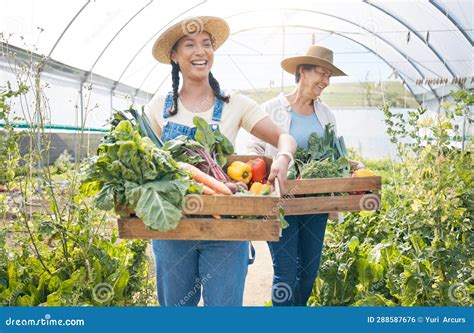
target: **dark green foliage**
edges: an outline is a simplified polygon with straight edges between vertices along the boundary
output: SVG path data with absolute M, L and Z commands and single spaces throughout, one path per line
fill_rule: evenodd
M 187 192 L 199 192 L 200 188 L 191 180 L 186 172 L 181 169 L 168 151 L 157 148 L 149 138 L 141 136 L 138 127 L 134 128 L 129 120 L 121 120 L 104 139 L 98 149 L 98 154 L 91 159 L 84 171 L 84 177 L 81 187 L 81 194 L 88 196 L 95 195 L 97 208 L 108 210 L 114 206 L 114 201 L 120 207 L 131 207 L 142 220 L 146 226 L 154 230 L 167 231 L 175 228 L 182 216 L 182 200 Z
M 327 178 L 349 176 L 350 168 L 348 161 L 348 154 L 343 137 L 337 137 L 334 131 L 332 124 L 326 124 L 322 138 L 316 133 L 312 133 L 308 139 L 308 146 L 306 150 L 298 146 L 295 156 L 295 163 L 289 171 L 288 175 L 288 179 L 305 178 Z
M 472 276 L 474 239 L 472 231 L 474 186 L 473 156 L 469 149 L 461 150 L 457 144 L 460 132 L 455 126 L 456 117 L 464 117 L 471 123 L 473 115 L 467 106 L 472 103 L 473 93 L 455 93 L 458 99 L 455 104 L 445 105 L 443 112 L 432 118 L 425 117 L 425 109 L 411 111 L 406 118 L 399 114 L 394 114 L 386 105 L 383 109 L 390 137 L 398 147 L 400 162 L 390 161 L 366 164 L 378 174 L 383 174 L 385 178 L 382 194 L 381 209 L 377 212 L 364 211 L 345 215 L 343 223 L 329 222 L 327 231 L 321 267 L 309 305 L 456 306 L 473 306 L 472 298 L 474 281 Z M 467 138 L 466 147 L 472 147 L 472 138 Z

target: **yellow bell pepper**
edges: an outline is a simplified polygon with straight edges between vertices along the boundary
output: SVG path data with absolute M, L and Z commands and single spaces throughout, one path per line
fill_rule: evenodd
M 364 177 L 375 176 L 375 173 L 372 171 L 368 169 L 363 168 L 363 169 L 356 170 L 353 174 L 353 176 L 358 177 Z
M 252 177 L 252 171 L 251 166 L 246 163 L 239 161 L 235 161 L 228 167 L 227 172 L 228 176 L 233 180 L 239 182 L 243 182 L 247 185 L 249 183 Z
M 251 187 L 249 191 L 255 194 L 260 195 L 267 195 L 271 193 L 271 186 L 268 184 L 263 184 L 259 182 L 254 182 Z

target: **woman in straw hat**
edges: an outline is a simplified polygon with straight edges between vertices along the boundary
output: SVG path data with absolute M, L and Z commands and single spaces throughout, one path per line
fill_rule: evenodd
M 331 124 L 335 127 L 335 117 L 330 110 L 319 98 L 322 92 L 329 84 L 331 76 L 343 76 L 347 75 L 333 64 L 333 52 L 329 49 L 320 46 L 312 45 L 304 55 L 291 57 L 284 59 L 281 64 L 284 70 L 295 76 L 296 87 L 292 92 L 286 95 L 282 93 L 278 96 L 264 103 L 262 107 L 280 126 L 296 139 L 298 147 L 307 148 L 307 141 L 311 133 L 315 132 L 322 136 L 326 124 Z M 305 306 L 310 295 L 319 267 L 320 259 L 328 214 L 285 216 L 289 226 L 283 230 L 281 238 L 278 242 L 268 242 L 273 262 L 274 271 L 272 291 L 272 302 L 274 306 Z M 277 152 L 271 145 L 254 138 L 248 146 L 248 153 L 276 156 Z
M 160 63 L 171 64 L 172 82 L 172 91 L 165 96 L 156 94 L 147 106 L 146 111 L 158 136 L 164 141 L 170 140 L 180 135 L 194 136 L 195 130 L 192 120 L 196 114 L 207 120 L 215 130 L 219 130 L 233 142 L 240 127 L 278 148 L 269 177 L 270 182 L 278 176 L 284 188 L 287 171 L 296 147 L 294 139 L 277 126 L 259 107 L 255 102 L 237 93 L 229 93 L 222 90 L 211 72 L 214 59 L 214 52 L 229 36 L 229 27 L 225 21 L 219 18 L 206 16 L 189 19 L 173 25 L 160 35 L 153 47 L 153 55 Z M 202 287 L 204 305 L 213 306 L 242 306 L 245 279 L 249 262 L 249 241 L 181 241 L 153 240 L 152 245 L 155 257 L 157 279 L 158 299 L 161 306 L 195 306 L 200 301 Z M 184 82 L 179 90 L 180 73 Z

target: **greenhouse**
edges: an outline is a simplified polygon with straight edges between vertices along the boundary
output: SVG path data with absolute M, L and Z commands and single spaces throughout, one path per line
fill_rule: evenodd
M 150 0 L 109 2 L 101 0 L 47 1 L 4 0 L 0 17 L 0 303 L 4 306 L 142 306 L 221 305 L 268 306 L 289 305 L 326 306 L 473 306 L 473 127 L 473 2 L 468 0 L 425 0 L 403 1 L 362 0 L 310 1 L 306 0 L 242 1 L 192 0 L 169 2 Z M 204 274 L 216 255 L 205 256 L 207 245 L 241 243 L 253 263 L 232 275 L 243 294 L 222 302 L 227 286 L 215 269 Z M 185 256 L 169 267 L 166 263 L 178 255 L 177 242 L 199 248 L 199 271 L 190 291 L 184 285 L 186 273 L 176 268 Z M 292 239 L 299 239 L 293 256 L 289 248 Z M 296 276 L 284 280 L 294 267 Z M 305 233 L 318 239 L 305 241 Z

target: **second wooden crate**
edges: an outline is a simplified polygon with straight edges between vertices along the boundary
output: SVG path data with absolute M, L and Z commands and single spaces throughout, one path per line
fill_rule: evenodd
M 368 177 L 348 177 L 332 178 L 289 180 L 287 184 L 287 196 L 282 199 L 282 205 L 285 210 L 285 215 L 299 215 L 341 212 L 347 211 L 351 212 L 367 210 L 377 210 L 380 206 L 380 201 L 381 177 L 377 176 L 372 176 Z

